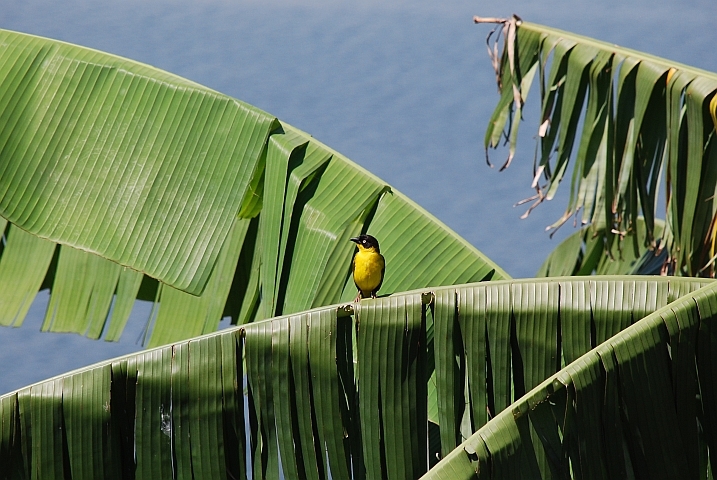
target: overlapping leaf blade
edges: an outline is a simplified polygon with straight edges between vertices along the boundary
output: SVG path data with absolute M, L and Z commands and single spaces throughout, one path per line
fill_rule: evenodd
M 703 471 L 702 447 L 711 445 L 713 412 L 693 402 L 698 387 L 707 402 L 712 398 L 709 312 L 715 312 L 715 283 L 688 279 L 630 276 L 487 282 L 409 292 L 350 305 L 331 306 L 254 323 L 106 362 L 0 397 L 0 463 L 11 467 L 10 475 L 31 471 L 50 477 L 73 471 L 73 477 L 121 477 L 129 472 L 137 478 L 175 477 L 180 478 L 234 478 L 292 476 L 299 478 L 416 478 L 428 468 L 428 377 L 435 375 L 444 461 L 426 475 L 452 475 L 510 478 L 520 475 L 562 476 L 571 461 L 573 471 L 618 473 L 622 469 Z M 647 431 L 654 439 L 640 443 L 638 457 L 600 438 L 609 434 L 628 442 Z M 631 335 L 613 337 L 593 351 L 598 337 L 632 324 Z M 428 319 L 434 328 L 434 349 L 426 348 Z M 460 455 L 450 451 L 474 430 L 480 433 L 460 448 Z M 658 309 L 659 329 L 652 323 L 638 320 Z M 681 448 L 668 454 L 661 445 L 679 441 Z M 695 415 L 702 417 L 705 435 L 697 433 Z M 640 423 L 655 416 L 661 419 L 648 429 Z M 644 414 L 636 410 L 653 401 L 659 403 Z M 663 464 L 648 465 L 655 454 L 664 457 Z M 670 401 L 682 407 L 665 411 Z M 540 374 L 553 379 L 541 384 Z
M 33 236 L 14 226 L 10 226 L 0 263 L 0 290 L 3 294 L 0 304 L 0 325 L 21 325 L 34 298 L 37 291 L 41 286 L 48 268 L 52 260 L 56 245 L 46 240 Z M 4 219 L 0 222 L 4 228 L 5 224 Z
M 210 90 L 152 68 L 95 51 L 12 32 L 1 32 L 3 61 L 0 73 L 0 108 L 4 119 L 0 136 L 0 211 L 5 218 L 38 236 L 94 252 L 119 263 L 141 270 L 174 286 L 197 294 L 202 291 L 243 197 L 252 170 L 276 121 L 270 115 Z
M 393 267 L 382 292 L 506 277 L 506 273 L 429 214 L 381 181 L 312 137 L 251 106 L 152 67 L 85 48 L 3 30 L 0 44 L 0 212 L 9 242 L 0 261 L 0 285 L 15 285 L 0 296 L 1 323 L 19 325 L 39 288 L 53 289 L 43 329 L 118 340 L 137 298 L 157 303 L 150 319 L 148 345 L 157 345 L 213 331 L 225 315 L 240 324 L 338 302 L 342 297 L 354 298 L 348 268 L 354 246 L 347 238 L 368 230 L 379 238 Z M 454 265 L 454 270 L 435 270 L 436 265 Z M 414 242 L 410 249 L 401 250 L 403 242 Z
M 457 318 L 465 325 L 462 315 L 477 315 L 469 311 L 478 307 L 483 314 L 488 328 L 487 356 L 483 367 L 493 382 L 470 388 L 480 389 L 486 397 L 490 412 L 499 413 L 503 408 L 490 409 L 508 395 L 506 406 L 542 380 L 622 329 L 681 295 L 705 285 L 697 280 L 670 281 L 657 277 L 635 281 L 634 277 L 608 277 L 604 279 L 557 279 L 552 282 L 492 282 L 475 286 L 470 296 L 483 299 L 471 306 L 464 305 L 455 316 L 450 316 L 442 320 L 452 322 Z M 441 424 L 443 444 L 450 438 L 460 438 L 461 433 L 456 423 L 455 405 L 466 404 L 466 408 L 473 410 L 484 401 L 481 394 L 456 397 L 456 387 L 444 388 L 456 375 L 447 370 L 439 383 L 439 418 L 446 419 Z M 536 450 L 528 459 L 520 460 L 544 473 L 555 468 L 556 450 L 541 447 L 546 437 L 559 438 L 556 427 L 533 421 L 519 427 L 529 433 L 519 441 L 535 445 Z M 501 376 L 507 380 L 507 394 L 495 389 Z M 482 377 L 474 374 L 468 377 L 469 385 Z M 463 339 L 466 350 L 478 348 Z M 489 332 L 498 332 L 501 327 L 505 333 L 501 336 Z M 451 359 L 451 354 L 436 353 L 437 357 L 442 354 Z M 455 352 L 455 348 L 445 348 L 449 352 Z M 481 427 L 474 422 L 474 430 Z M 497 298 L 492 302 L 484 299 Z M 447 303 L 448 311 L 453 311 Z
M 700 478 L 703 448 L 698 447 L 701 431 L 710 436 L 714 430 L 713 418 L 697 421 L 702 415 L 698 410 L 713 411 L 709 400 L 694 403 L 699 390 L 709 386 L 710 380 L 701 375 L 698 383 L 699 366 L 713 362 L 713 352 L 708 349 L 701 351 L 695 348 L 697 342 L 704 341 L 715 319 L 712 307 L 717 286 L 712 282 L 659 309 L 601 344 L 547 379 L 478 431 L 427 474 L 424 478 L 474 478 L 468 470 L 470 465 L 485 478 L 523 478 L 537 473 L 530 459 L 542 451 L 565 452 L 562 462 L 563 475 L 554 470 L 547 478 L 558 478 L 569 473 L 576 478 L 603 478 L 610 475 L 661 478 Z M 521 423 L 528 417 L 532 425 L 551 425 L 562 432 L 562 436 L 541 436 L 539 445 Z M 639 292 L 643 287 L 637 282 L 630 288 Z M 558 461 L 551 466 L 559 467 L 561 459 L 552 457 Z M 470 452 L 477 452 L 472 464 Z
M 506 39 L 499 78 L 503 88 L 493 119 L 519 115 L 524 105 L 516 100 L 530 88 L 529 84 L 512 82 L 516 68 L 526 71 L 538 63 L 542 104 L 542 113 L 538 135 L 541 143 L 534 168 L 533 187 L 538 189 L 537 202 L 553 198 L 572 161 L 573 173 L 565 214 L 550 227 L 557 228 L 582 210 L 582 223 L 591 225 L 592 234 L 602 238 L 609 250 L 615 242 L 617 234 L 631 236 L 638 228 L 638 218 L 643 216 L 648 244 L 652 249 L 656 238 L 662 238 L 661 246 L 670 252 L 664 263 L 680 275 L 713 275 L 716 239 L 714 195 L 717 178 L 713 168 L 703 167 L 717 158 L 714 143 L 716 123 L 712 117 L 717 93 L 717 74 L 560 30 L 524 22 L 515 17 L 502 21 L 516 32 Z M 496 147 L 502 128 L 513 153 L 517 140 L 504 124 L 490 121 L 486 133 L 485 147 Z M 655 232 L 655 219 L 660 216 L 659 191 L 666 180 L 666 230 Z M 534 43 L 538 32 L 541 36 L 538 55 L 533 49 L 517 48 L 526 43 Z M 572 259 L 577 262 L 578 252 L 574 249 Z M 519 91 L 514 94 L 508 91 L 508 86 Z M 549 64 L 551 73 L 543 75 Z
M 225 245 L 215 266 L 215 270 L 209 280 L 206 291 L 199 296 L 195 296 L 174 288 L 165 285 L 162 290 L 160 300 L 160 309 L 155 321 L 153 330 L 149 345 L 154 346 L 169 343 L 176 340 L 212 332 L 217 329 L 219 321 L 222 317 L 240 254 L 250 223 L 249 219 L 236 219 Z M 176 325 L 178 321 L 182 322 L 181 332 Z
M 622 275 L 626 274 L 655 275 L 662 272 L 667 253 L 666 249 L 652 249 L 646 223 L 643 218 L 638 218 L 633 232 L 626 237 L 626 241 L 620 241 L 614 236 L 608 240 L 609 244 L 603 244 L 603 239 L 594 235 L 591 227 L 585 227 L 573 233 L 556 247 L 544 261 L 537 273 L 538 277 L 547 277 L 577 275 Z M 655 219 L 652 234 L 661 236 L 665 228 L 665 222 Z

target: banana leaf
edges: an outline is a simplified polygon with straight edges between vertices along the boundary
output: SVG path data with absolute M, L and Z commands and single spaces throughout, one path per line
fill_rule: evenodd
M 659 241 L 654 243 L 650 242 L 643 218 L 638 218 L 634 230 L 628 233 L 621 239 L 611 237 L 612 245 L 605 245 L 605 238 L 595 234 L 592 228 L 588 226 L 580 229 L 561 242 L 549 255 L 541 266 L 536 275 L 538 277 L 579 275 L 625 275 L 629 274 L 644 275 L 658 275 L 664 273 L 668 255 L 667 249 L 662 247 Z M 655 219 L 654 234 L 659 237 L 665 229 L 663 220 Z
M 717 205 L 714 200 L 717 189 L 717 145 L 717 74 L 637 51 L 519 19 L 483 19 L 476 17 L 477 23 L 498 22 L 505 34 L 502 53 L 496 43 L 492 49 L 501 95 L 486 132 L 485 149 L 497 148 L 505 137 L 512 158 L 517 140 L 517 130 L 536 68 L 541 97 L 540 124 L 537 129 L 538 144 L 533 165 L 533 186 L 536 190 L 534 208 L 542 201 L 552 199 L 572 169 L 569 198 L 564 215 L 549 227 L 555 230 L 573 216 L 581 225 L 589 225 L 593 236 L 602 238 L 606 252 L 627 233 L 634 231 L 643 217 L 645 231 L 649 244 L 659 240 L 669 254 L 664 267 L 679 275 L 714 277 L 717 239 Z M 665 227 L 660 233 L 655 219 L 665 215 Z M 664 211 L 658 201 L 664 196 L 667 205 Z M 573 260 L 579 261 L 574 248 Z
M 566 277 L 555 279 L 487 282 L 419 290 L 354 303 L 334 305 L 251 323 L 100 363 L 0 396 L 0 478 L 279 478 L 414 478 L 429 475 L 504 473 L 558 475 L 569 458 L 573 465 L 601 465 L 601 450 L 590 447 L 601 438 L 584 430 L 580 420 L 599 427 L 602 418 L 592 413 L 604 410 L 608 438 L 624 439 L 599 445 L 625 457 L 622 441 L 635 443 L 646 460 L 665 454 L 664 463 L 684 454 L 671 469 L 686 467 L 690 473 L 704 471 L 702 451 L 711 451 L 712 439 L 710 322 L 717 286 L 709 280 L 656 277 L 621 276 L 596 278 Z M 428 390 L 432 376 L 436 381 L 440 427 L 440 454 L 429 445 Z M 594 357 L 607 365 L 590 371 L 571 383 L 587 360 Z M 446 457 L 429 473 L 430 456 Z M 642 435 L 642 420 L 660 418 Z M 426 343 L 431 324 L 434 349 Z M 666 455 L 664 449 L 678 443 L 681 447 Z M 470 447 L 455 448 L 468 436 Z M 695 404 L 697 391 L 705 400 Z
M 156 68 L 90 49 L 20 33 L 0 30 L 0 227 L 6 239 L 0 260 L 0 301 L 0 324 L 20 326 L 37 291 L 48 287 L 52 291 L 42 330 L 78 333 L 92 338 L 119 339 L 137 299 L 155 302 L 154 314 L 146 320 L 149 347 L 215 331 L 223 317 L 240 324 L 352 299 L 355 294 L 349 267 L 354 245 L 347 239 L 367 231 L 379 239 L 388 263 L 382 294 L 422 287 L 509 278 L 497 265 L 404 195 L 312 137 L 247 104 Z
M 481 428 L 440 462 L 422 479 L 496 478 L 710 478 L 715 466 L 715 409 L 713 332 L 717 312 L 715 298 L 717 284 L 710 283 L 660 308 L 577 358 L 559 371 L 549 376 Z

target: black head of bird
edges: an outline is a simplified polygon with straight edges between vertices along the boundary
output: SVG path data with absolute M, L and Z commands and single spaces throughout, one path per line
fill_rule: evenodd
M 353 242 L 356 243 L 360 251 L 374 249 L 376 253 L 380 253 L 380 249 L 378 240 L 374 237 L 370 235 L 365 234 L 349 239 Z
M 383 281 L 385 270 L 385 262 L 384 258 L 381 254 L 379 244 L 376 238 L 370 235 L 362 235 L 349 239 L 353 242 L 358 245 L 358 251 L 354 256 L 352 263 L 353 278 L 358 291 L 356 300 L 370 297 L 375 299 L 377 293 L 380 288 Z

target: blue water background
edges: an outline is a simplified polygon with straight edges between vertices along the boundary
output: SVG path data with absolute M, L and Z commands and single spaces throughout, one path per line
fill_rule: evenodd
M 11 0 L 0 7 L 0 27 L 45 36 L 102 50 L 159 67 L 255 105 L 310 134 L 371 171 L 438 217 L 515 277 L 532 277 L 546 256 L 573 227 L 566 227 L 551 240 L 543 229 L 563 214 L 568 188 L 564 186 L 555 201 L 542 205 L 526 220 L 518 219 L 525 209 L 512 204 L 530 195 L 531 169 L 537 120 L 535 109 L 530 109 L 521 131 L 520 147 L 513 166 L 501 174 L 485 165 L 482 142 L 487 121 L 498 96 L 484 41 L 490 27 L 473 25 L 472 16 L 506 16 L 515 13 L 527 20 L 590 36 L 717 72 L 717 1 L 530 1 L 475 2 L 452 0 L 442 2 L 414 1 L 379 2 L 179 0 L 128 1 L 86 0 Z M 73 334 L 40 334 L 39 328 L 49 295 L 42 291 L 22 329 L 0 328 L 0 394 L 72 369 L 140 349 L 141 322 L 132 322 L 119 343 L 94 342 Z M 539 95 L 535 88 L 527 102 L 534 107 Z M 503 162 L 505 151 L 492 155 L 495 163 Z M 147 313 L 146 305 L 138 307 L 137 317 Z

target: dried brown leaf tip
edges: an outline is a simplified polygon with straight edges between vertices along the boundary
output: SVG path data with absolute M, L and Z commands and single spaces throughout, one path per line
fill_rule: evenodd
M 496 75 L 499 93 L 502 89 L 501 60 L 502 55 L 498 45 L 501 34 L 505 43 L 504 47 L 508 53 L 510 70 L 514 73 L 514 52 L 517 26 L 522 23 L 522 19 L 515 14 L 510 18 L 488 17 L 473 16 L 473 21 L 477 24 L 492 23 L 498 25 L 487 34 L 486 43 L 489 56 Z M 514 96 L 517 102 L 519 108 L 522 104 L 522 100 L 519 93 L 514 92 Z M 496 32 L 498 33 L 491 46 L 491 39 Z M 517 90 L 515 86 L 513 90 Z

